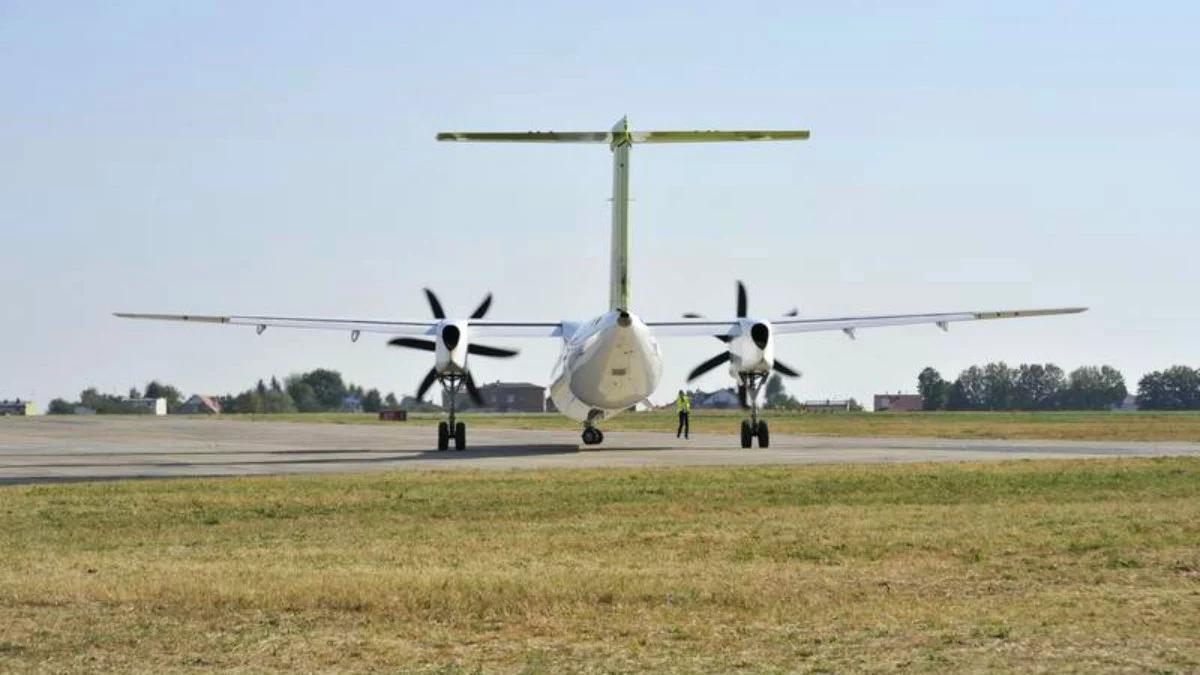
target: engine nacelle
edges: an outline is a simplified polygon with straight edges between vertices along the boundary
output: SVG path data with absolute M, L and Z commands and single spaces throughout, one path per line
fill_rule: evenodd
M 436 327 L 435 367 L 439 373 L 454 372 L 465 372 L 467 368 L 467 360 L 469 340 L 468 335 L 468 322 L 462 321 L 442 320 Z
M 738 319 L 739 328 L 728 344 L 730 356 L 730 373 L 736 379 L 742 373 L 769 373 L 774 366 L 774 349 L 773 330 L 769 321 L 747 318 Z

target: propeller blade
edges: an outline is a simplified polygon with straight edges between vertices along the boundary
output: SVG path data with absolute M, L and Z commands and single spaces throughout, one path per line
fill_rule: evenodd
M 424 291 L 427 297 L 430 307 L 435 318 L 442 319 L 446 318 L 446 316 L 442 306 L 436 295 L 429 288 L 425 288 Z
M 416 398 L 419 400 L 423 400 L 424 395 L 432 385 L 437 376 L 437 372 L 436 368 L 431 368 L 426 375 L 420 384 L 416 393 Z
M 692 370 L 687 379 L 689 382 L 697 378 L 712 369 L 729 360 L 730 356 L 729 352 L 725 351 L 710 359 L 702 363 Z
M 489 309 L 493 298 L 491 293 L 489 292 L 482 302 L 475 310 L 470 317 L 472 319 L 480 319 L 484 317 Z
M 774 362 L 774 369 L 784 375 L 791 377 L 800 377 L 801 373 L 795 370 L 786 364 L 776 359 Z
M 747 316 L 748 308 L 748 299 L 746 289 L 743 283 L 739 280 L 737 284 L 738 289 L 737 294 L 737 318 L 743 318 Z
M 705 318 L 701 314 L 693 312 L 687 312 L 682 315 L 682 318 L 691 319 L 698 319 Z
M 473 354 L 481 356 L 505 358 L 516 356 L 519 352 L 516 350 L 494 347 L 473 343 L 469 343 L 467 349 L 469 354 Z
M 473 402 L 478 407 L 484 407 L 484 400 L 475 384 L 472 376 L 468 370 L 464 377 L 464 382 L 469 396 Z
M 402 347 L 427 351 L 435 351 L 436 347 L 433 341 L 418 338 L 400 337 L 392 339 L 387 343 L 391 346 Z

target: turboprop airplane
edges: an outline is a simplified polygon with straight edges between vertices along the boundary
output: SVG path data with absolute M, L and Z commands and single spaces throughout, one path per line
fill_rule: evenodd
M 347 331 L 355 342 L 363 331 L 393 336 L 389 344 L 434 352 L 434 365 L 417 391 L 422 396 L 435 379 L 449 392 L 449 420 L 438 424 L 438 450 L 447 450 L 452 438 L 458 451 L 466 448 L 465 424 L 456 420 L 455 402 L 461 387 L 477 398 L 468 366 L 468 355 L 512 357 L 515 351 L 478 345 L 476 338 L 549 338 L 562 340 L 563 348 L 551 374 L 550 394 L 559 412 L 583 424 L 582 441 L 589 446 L 604 441 L 598 424 L 649 398 L 657 388 L 662 375 L 662 354 L 657 337 L 704 336 L 725 341 L 728 350 L 706 363 L 709 369 L 726 361 L 751 403 L 752 419 L 742 421 L 742 446 L 750 447 L 750 438 L 757 438 L 761 448 L 770 445 L 767 423 L 756 416 L 759 391 L 770 371 L 788 369 L 774 358 L 775 335 L 840 330 L 851 336 L 860 328 L 934 323 L 945 331 L 952 322 L 1079 313 L 1083 308 L 812 318 L 788 316 L 773 320 L 745 316 L 744 302 L 740 302 L 738 317 L 722 319 L 690 318 L 662 321 L 644 320 L 632 311 L 630 291 L 629 256 L 629 165 L 632 146 L 646 144 L 741 141 L 794 141 L 808 139 L 809 131 L 633 131 L 624 117 L 608 132 L 488 132 L 438 133 L 438 141 L 565 143 L 604 143 L 613 154 L 613 177 L 609 309 L 588 321 L 490 321 L 482 318 L 490 305 L 490 295 L 468 319 L 447 318 L 433 293 L 426 291 L 435 319 L 411 321 L 256 316 L 117 313 L 123 318 L 212 323 L 254 326 L 260 335 L 269 327 Z

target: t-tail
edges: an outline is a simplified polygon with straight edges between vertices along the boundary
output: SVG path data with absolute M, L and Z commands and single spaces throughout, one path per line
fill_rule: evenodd
M 437 135 L 439 141 L 524 142 L 545 143 L 608 143 L 613 154 L 613 175 L 610 292 L 609 310 L 630 310 L 629 176 L 630 151 L 633 144 L 744 141 L 769 141 L 806 140 L 810 134 L 805 130 L 665 131 L 632 131 L 627 118 L 623 117 L 607 132 L 444 132 Z

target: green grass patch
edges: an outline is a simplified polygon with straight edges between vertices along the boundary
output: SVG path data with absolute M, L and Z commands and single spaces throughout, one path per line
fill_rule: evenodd
M 604 470 L 404 472 L 365 475 L 122 482 L 14 486 L 0 490 L 0 671 L 73 673 L 322 672 L 879 672 L 1102 672 L 1195 671 L 1200 665 L 1200 459 L 1000 462 L 996 463 Z

